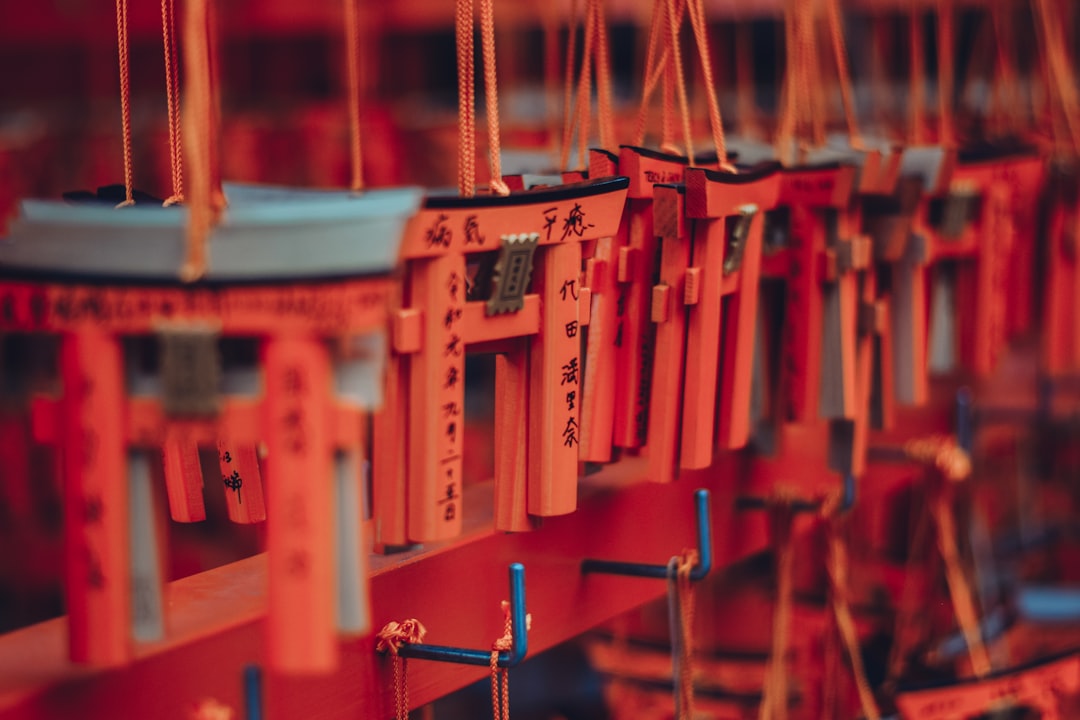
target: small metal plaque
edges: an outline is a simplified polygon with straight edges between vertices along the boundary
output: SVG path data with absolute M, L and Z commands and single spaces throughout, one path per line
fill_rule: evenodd
M 219 410 L 219 390 L 221 383 L 221 361 L 218 349 L 218 332 L 210 330 L 185 328 L 164 330 L 158 333 L 160 347 L 163 405 L 165 412 L 170 415 L 215 415 Z
M 502 235 L 500 255 L 494 267 L 492 279 L 492 291 L 486 305 L 486 316 L 520 311 L 524 305 L 524 296 L 529 286 L 533 267 L 533 257 L 540 238 L 539 233 Z
M 749 204 L 738 207 L 739 214 L 735 219 L 735 223 L 729 234 L 723 265 L 723 275 L 729 275 L 740 270 L 746 245 L 753 220 L 759 210 L 756 204 Z

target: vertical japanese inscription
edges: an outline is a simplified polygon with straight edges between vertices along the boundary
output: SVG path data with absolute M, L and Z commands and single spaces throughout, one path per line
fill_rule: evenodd
M 271 498 L 267 540 L 270 566 L 269 651 L 271 665 L 278 670 L 310 672 L 331 670 L 335 665 L 337 647 L 334 630 L 335 590 L 333 576 L 333 523 L 325 520 L 332 517 L 332 479 L 327 404 L 331 385 L 328 350 L 317 338 L 304 336 L 272 337 L 266 341 L 265 368 L 267 383 L 267 441 L 269 453 L 266 459 L 267 491 Z M 236 448 L 228 452 L 236 463 Z
M 461 469 L 464 432 L 465 345 L 464 310 L 466 299 L 465 263 L 461 255 L 455 254 L 418 261 L 412 269 L 410 306 L 423 311 L 423 345 L 409 360 L 410 379 L 408 475 L 408 533 L 410 541 L 421 542 L 452 538 L 461 531 Z
M 65 546 L 70 647 L 72 660 L 108 665 L 122 662 L 128 657 L 131 604 L 129 595 L 127 474 L 119 409 L 123 406 L 122 369 L 119 346 L 115 338 L 89 327 L 65 337 L 61 353 L 61 369 L 64 385 L 63 467 L 65 494 Z
M 530 514 L 544 516 L 564 514 L 576 509 L 577 467 L 581 429 L 579 424 L 581 375 L 578 300 L 580 293 L 581 247 L 576 241 L 547 246 L 537 251 L 538 264 L 534 271 L 534 291 L 540 295 L 543 310 L 540 333 L 531 340 L 528 452 L 528 509 Z

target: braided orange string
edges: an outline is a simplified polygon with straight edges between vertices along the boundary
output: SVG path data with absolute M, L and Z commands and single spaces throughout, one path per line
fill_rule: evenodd
M 954 66 L 953 5 L 953 0 L 937 0 L 938 10 L 938 101 L 939 144 L 951 148 L 955 143 L 952 101 L 954 90 L 955 75 Z
M 130 95 L 130 69 L 127 8 L 127 0 L 116 0 L 116 14 L 121 107 L 123 158 L 123 165 L 125 192 L 125 200 L 116 207 L 130 206 L 134 204 L 133 193 L 132 146 Z
M 925 466 L 933 479 L 939 481 L 930 500 L 930 514 L 936 528 L 939 551 L 945 564 L 946 578 L 955 615 L 966 640 L 973 671 L 980 677 L 987 675 L 992 668 L 987 651 L 983 643 L 972 592 L 962 567 L 956 540 L 956 530 L 952 504 L 952 488 L 971 476 L 971 461 L 966 452 L 949 436 L 937 435 L 907 442 L 904 453 Z
M 660 82 L 666 66 L 666 45 L 661 46 L 661 30 L 664 16 L 663 7 L 663 0 L 654 0 L 651 18 L 649 26 L 650 30 L 646 53 L 646 58 L 643 70 L 644 81 L 638 115 L 637 124 L 634 137 L 634 144 L 640 146 L 644 144 L 648 122 L 648 117 L 651 98 Z
M 482 49 L 485 79 L 485 94 L 489 147 L 490 189 L 498 195 L 509 195 L 510 189 L 502 179 L 500 145 L 500 130 L 494 33 L 493 0 L 480 0 L 481 30 Z
M 580 163 L 585 164 L 587 157 L 587 144 L 591 120 L 591 85 L 592 63 L 594 48 L 596 18 L 593 13 L 593 0 L 587 0 L 584 28 L 584 41 L 582 55 L 582 67 L 579 79 L 577 98 L 577 118 L 576 122 L 578 137 L 578 158 Z
M 691 573 L 698 560 L 697 550 L 685 549 L 676 560 L 676 575 L 675 592 L 681 621 L 679 625 L 682 637 L 676 643 L 681 653 L 678 664 L 678 675 L 674 680 L 675 691 L 678 699 L 676 705 L 678 712 L 677 720 L 692 720 L 694 716 L 693 653 L 694 595 Z
M 792 543 L 794 516 L 794 499 L 783 495 L 770 501 L 768 510 L 770 535 L 776 561 L 776 597 L 773 620 L 772 644 L 759 713 L 759 720 L 786 720 L 788 700 L 787 665 L 786 659 L 790 637 L 793 579 L 794 549 Z
M 503 636 L 493 642 L 490 660 L 492 700 L 493 716 L 494 720 L 510 720 L 509 697 L 509 674 L 507 668 L 500 668 L 498 664 L 499 652 L 509 652 L 513 646 L 512 616 L 510 602 L 502 601 L 501 606 L 505 619 Z M 526 614 L 525 620 L 526 632 L 531 628 L 532 614 Z
M 612 98 L 610 54 L 607 23 L 604 8 L 604 0 L 592 0 L 596 23 L 596 64 L 598 107 L 598 128 L 601 147 L 609 150 L 614 148 L 615 142 L 614 117 L 612 107 Z
M 183 201 L 183 163 L 180 126 L 179 79 L 175 31 L 175 9 L 173 0 L 162 0 L 161 4 L 164 60 L 166 79 L 166 88 L 172 188 L 172 194 L 162 203 L 167 206 Z
M 1071 64 L 1063 33 L 1063 23 L 1054 20 L 1063 16 L 1063 8 L 1053 8 L 1049 0 L 1033 0 L 1039 20 L 1049 73 L 1049 80 L 1053 81 L 1071 139 L 1073 152 L 1080 154 L 1080 96 L 1077 91 L 1077 81 Z
M 881 715 L 865 672 L 856 629 L 850 608 L 848 597 L 848 574 L 849 562 L 845 545 L 840 535 L 836 517 L 831 517 L 827 524 L 829 547 L 827 567 L 832 589 L 834 615 L 838 632 L 848 654 L 851 664 L 863 714 L 869 720 L 880 720 Z
M 569 154 L 574 126 L 573 113 L 573 98 L 574 94 L 573 83 L 573 71 L 576 52 L 577 18 L 577 10 L 578 0 L 571 0 L 570 17 L 568 29 L 567 51 L 565 69 L 565 78 L 563 108 L 563 136 L 559 167 L 566 169 L 569 163 Z
M 351 179 L 350 188 L 354 191 L 361 191 L 364 186 L 363 178 L 360 106 L 360 29 L 358 0 L 344 0 L 344 30 L 346 42 L 349 130 L 350 136 L 350 157 Z
M 422 643 L 427 631 L 421 622 L 416 619 L 408 619 L 399 623 L 394 621 L 387 623 L 376 635 L 376 651 L 392 654 L 395 691 L 395 720 L 408 720 L 409 704 L 408 696 L 407 659 L 400 656 L 399 651 L 403 644 L 417 644 Z
M 925 128 L 924 124 L 925 112 L 925 68 L 921 0 L 911 0 L 909 18 L 909 57 L 910 61 L 909 88 L 909 142 L 914 145 L 919 145 L 925 142 Z
M 667 0 L 668 25 L 670 48 L 669 56 L 673 62 L 676 95 L 678 99 L 686 155 L 692 165 L 695 156 L 691 126 L 688 100 L 681 54 L 679 50 L 679 30 L 681 26 L 682 9 L 676 0 Z
M 473 0 L 457 0 L 456 9 L 456 31 L 459 103 L 459 152 L 458 175 L 459 194 L 463 197 L 473 197 L 475 193 L 475 144 L 474 31 Z
M 726 142 L 718 98 L 713 78 L 711 58 L 703 0 L 687 0 L 687 8 L 698 49 L 698 53 L 702 69 L 714 146 L 717 156 L 718 167 L 729 172 L 736 172 L 735 166 L 727 161 Z M 690 156 L 690 165 L 694 165 L 694 158 Z
M 838 0 L 826 0 L 827 16 L 832 42 L 832 48 L 834 53 L 845 116 L 848 128 L 850 145 L 854 148 L 861 149 L 863 145 L 859 131 L 850 73 L 847 58 L 847 52 Z

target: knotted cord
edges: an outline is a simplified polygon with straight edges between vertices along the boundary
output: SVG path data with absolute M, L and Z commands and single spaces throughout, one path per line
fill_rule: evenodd
M 790 637 L 793 591 L 794 550 L 792 540 L 794 517 L 794 499 L 786 494 L 780 494 L 769 501 L 768 510 L 770 537 L 776 564 L 776 596 L 773 619 L 772 643 L 759 714 L 759 720 L 786 720 L 788 702 L 787 655 Z
M 167 110 L 168 116 L 167 120 L 169 139 L 172 193 L 163 203 L 166 207 L 183 201 L 183 162 L 180 125 L 180 97 L 178 63 L 177 57 L 174 0 L 162 0 L 161 5 L 164 63 L 166 79 Z
M 401 622 L 390 621 L 377 634 L 376 651 L 392 654 L 395 692 L 395 720 L 408 720 L 409 706 L 408 696 L 407 659 L 398 654 L 402 644 L 417 644 L 422 643 L 427 631 L 418 619 L 408 619 Z
M 677 556 L 672 557 L 667 567 L 668 610 L 673 662 L 673 677 L 675 708 L 675 720 L 691 720 L 694 716 L 694 673 L 693 662 L 694 598 L 691 573 L 698 560 L 697 550 L 687 549 Z
M 513 646 L 512 616 L 510 602 L 502 601 L 501 606 L 505 617 L 504 634 L 493 643 L 490 661 L 492 702 L 493 716 L 494 720 L 510 720 L 509 691 L 509 676 L 508 669 L 499 667 L 499 652 L 509 652 Z M 531 628 L 532 614 L 526 614 L 525 621 L 527 631 Z
M 125 190 L 125 200 L 116 207 L 134 206 L 133 191 L 132 146 L 130 95 L 130 71 L 127 0 L 116 0 L 116 13 L 121 110 L 124 182 Z

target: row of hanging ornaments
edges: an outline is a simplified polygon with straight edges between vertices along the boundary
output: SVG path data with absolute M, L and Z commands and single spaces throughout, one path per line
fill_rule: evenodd
M 1032 129 L 1020 125 L 1022 92 L 1012 56 L 998 52 L 995 125 L 1025 136 L 1023 146 L 959 147 L 953 113 L 953 8 L 938 2 L 937 128 L 926 126 L 921 6 L 912 10 L 910 120 L 905 137 L 873 137 L 860 129 L 838 1 L 785 3 L 785 73 L 772 142 L 724 136 L 703 0 L 655 0 L 634 136 L 621 137 L 612 100 L 606 21 L 601 0 L 586 2 L 580 70 L 568 62 L 560 173 L 502 177 L 492 0 L 479 6 L 491 181 L 478 195 L 475 166 L 474 11 L 471 0 L 457 1 L 460 148 L 457 194 L 362 187 L 357 0 L 346 2 L 352 185 L 342 192 L 220 184 L 211 15 L 205 2 L 184 2 L 184 112 L 170 2 L 163 5 L 172 195 L 159 207 L 133 190 L 126 1 L 117 0 L 125 180 L 116 210 L 111 188 L 64 202 L 26 201 L 0 254 L 6 276 L 3 331 L 58 335 L 63 396 L 35 398 L 35 441 L 63 449 L 67 602 L 72 660 L 110 665 L 130 661 L 133 643 L 160 639 L 166 632 L 151 499 L 152 459 L 161 451 L 172 519 L 185 523 L 205 519 L 199 447 L 216 447 L 231 520 L 269 523 L 268 665 L 280 672 L 331 672 L 338 668 L 337 634 L 369 634 L 364 463 L 370 456 L 375 542 L 386 549 L 461 535 L 466 346 L 497 352 L 495 528 L 517 532 L 576 509 L 579 461 L 616 465 L 628 455 L 643 457 L 649 479 L 663 483 L 714 463 L 716 449 L 784 447 L 796 427 L 815 427 L 827 452 L 815 472 L 828 480 L 809 489 L 777 485 L 759 504 L 769 509 L 779 567 L 773 658 L 784 658 L 790 630 L 792 523 L 797 510 L 812 508 L 836 522 L 864 471 L 870 426 L 888 425 L 894 404 L 926 404 L 929 373 L 962 367 L 978 376 L 990 375 L 1008 340 L 1036 323 L 1030 303 L 1005 301 L 1031 295 L 1039 201 L 1048 163 L 1070 168 L 1080 147 L 1076 85 L 1061 24 L 1062 2 L 1032 3 L 1044 78 Z M 1074 298 L 1076 197 L 1053 195 L 1045 319 L 1043 370 L 1063 374 L 1080 366 Z M 701 548 L 676 557 L 660 574 L 670 579 L 678 717 L 693 715 L 692 578 L 704 565 Z M 975 676 L 991 673 L 952 537 L 951 495 L 933 506 L 957 618 L 969 638 Z M 495 717 L 508 716 L 506 667 L 521 659 L 526 629 L 523 589 L 512 582 L 506 634 L 465 662 L 491 663 Z M 864 714 L 881 716 L 861 669 L 846 596 L 844 534 L 834 529 L 827 552 L 838 626 L 851 656 Z M 399 718 L 408 710 L 405 657 L 443 658 L 423 644 L 423 624 L 404 619 L 382 629 L 379 646 L 395 656 Z M 966 449 L 944 439 L 908 448 L 944 484 L 968 475 Z M 695 57 L 704 93 L 710 153 L 697 154 L 684 51 Z M 220 341 L 254 339 L 262 379 L 218 361 Z M 767 674 L 762 717 L 786 716 L 785 663 L 774 660 Z M 740 61 L 738 112 L 748 131 L 758 127 L 750 63 Z M 139 337 L 157 338 L 157 372 L 131 371 Z M 847 134 L 827 136 L 832 84 L 839 87 Z M 1001 49 L 1016 45 L 997 5 L 991 12 Z M 599 149 L 589 150 L 595 84 Z M 646 146 L 656 104 L 661 121 L 655 149 Z M 569 167 L 574 138 L 582 170 Z

